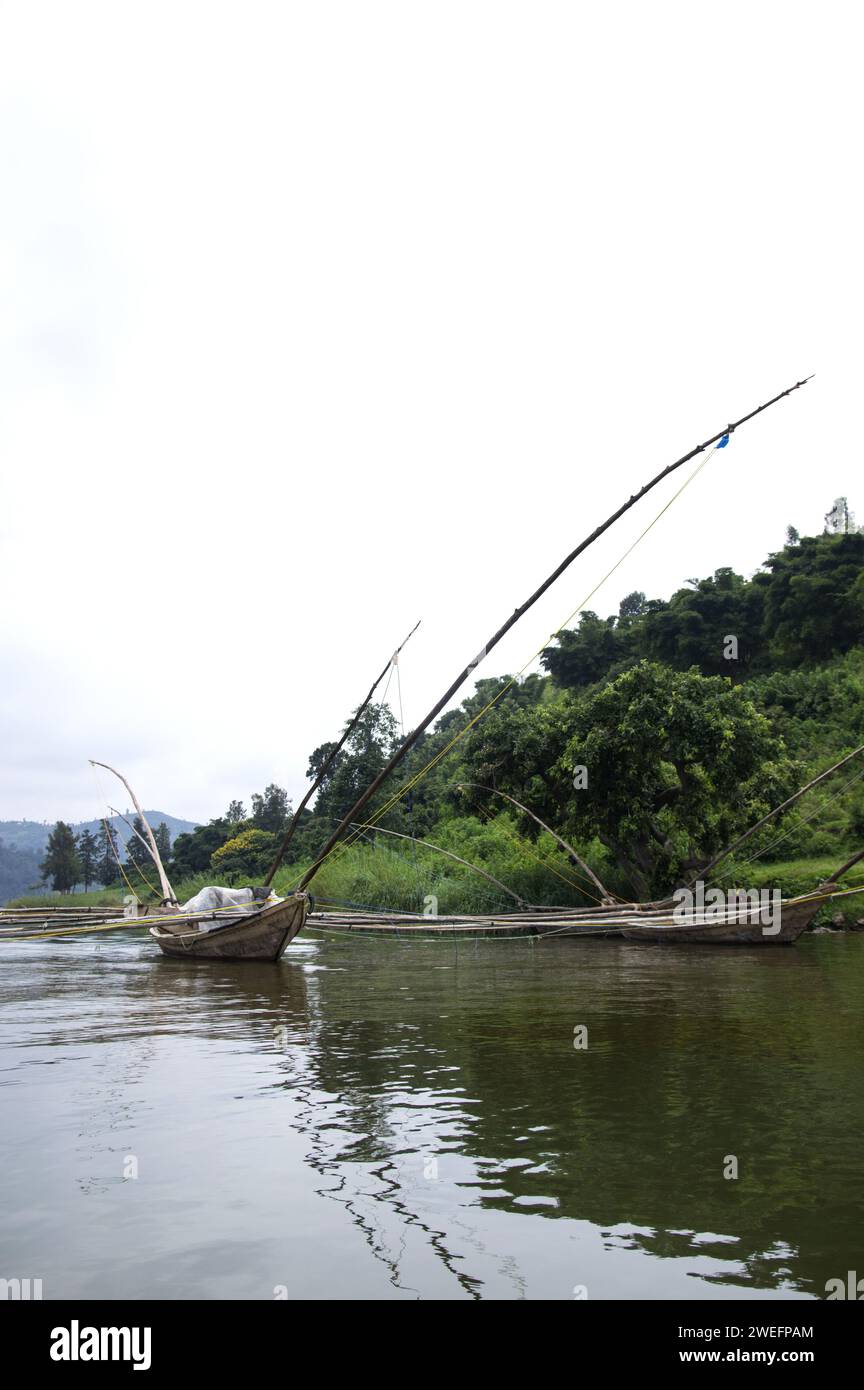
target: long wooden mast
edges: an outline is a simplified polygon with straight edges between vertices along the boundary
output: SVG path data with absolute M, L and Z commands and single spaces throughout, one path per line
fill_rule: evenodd
M 624 503 L 571 551 L 523 604 L 517 608 L 487 641 L 475 658 L 467 664 L 428 713 L 394 753 L 386 765 L 347 812 L 297 886 L 303 891 L 314 878 L 324 861 L 364 808 L 433 721 L 439 715 L 482 660 L 579 556 L 652 489 L 680 467 L 732 432 L 805 384 L 809 377 L 796 383 L 758 407 L 725 427 L 662 470 Z
M 292 839 L 303 812 L 334 762 L 339 753 L 356 727 L 369 704 L 378 685 L 397 660 L 402 650 L 419 626 L 420 619 L 389 659 L 339 740 L 320 769 L 315 779 L 308 789 L 292 817 L 276 856 L 264 881 L 265 887 L 270 885 Z

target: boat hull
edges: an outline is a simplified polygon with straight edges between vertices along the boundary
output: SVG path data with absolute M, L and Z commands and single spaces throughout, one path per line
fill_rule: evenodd
M 709 918 L 665 925 L 629 925 L 621 928 L 622 935 L 628 940 L 672 944 L 718 944 L 771 946 L 792 944 L 809 926 L 822 904 L 822 899 L 812 899 L 782 906 L 778 931 L 764 925 L 756 912 L 743 910 L 732 919 L 714 922 Z
M 308 897 L 304 894 L 295 894 L 280 902 L 227 922 L 221 922 L 211 913 L 197 918 L 151 926 L 150 933 L 165 955 L 177 959 L 277 962 L 304 924 L 308 907 Z

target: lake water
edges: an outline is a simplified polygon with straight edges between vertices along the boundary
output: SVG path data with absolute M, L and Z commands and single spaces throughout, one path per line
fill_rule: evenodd
M 279 966 L 169 962 L 142 937 L 123 933 L 73 941 L 0 944 L 0 1277 L 43 1279 L 43 1296 L 131 1298 L 633 1298 L 824 1297 L 826 1280 L 864 1269 L 862 1202 L 864 936 L 811 936 L 792 948 L 663 947 L 610 941 L 380 941 L 361 937 L 300 939 Z

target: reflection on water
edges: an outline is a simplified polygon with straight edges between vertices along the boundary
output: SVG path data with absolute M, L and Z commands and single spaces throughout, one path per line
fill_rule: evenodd
M 117 935 L 82 941 L 0 945 L 1 1277 L 42 1278 L 45 1297 L 574 1298 L 583 1287 L 590 1298 L 823 1296 L 826 1280 L 861 1267 L 862 1001 L 864 938 L 821 936 L 789 949 L 667 948 L 608 941 L 413 942 L 331 938 L 299 941 L 279 966 L 168 962 L 139 937 Z

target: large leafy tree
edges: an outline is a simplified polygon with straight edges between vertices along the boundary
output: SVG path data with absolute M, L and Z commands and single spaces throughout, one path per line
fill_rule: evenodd
M 644 661 L 605 686 L 577 695 L 564 695 L 531 711 L 502 711 L 488 717 L 469 738 L 465 766 L 472 779 L 511 793 L 579 844 L 598 837 L 641 898 L 668 891 L 686 870 L 693 870 L 783 796 L 794 780 L 796 768 L 770 725 L 741 688 L 720 677 L 703 677 L 698 671 L 678 672 Z
M 743 691 L 721 677 L 704 677 L 696 671 L 678 672 L 644 661 L 601 690 L 572 703 L 572 733 L 555 769 L 562 822 L 578 836 L 596 835 L 616 857 L 641 895 L 668 891 L 685 871 L 697 870 L 710 856 L 784 797 L 794 783 L 798 770 L 768 722 Z M 578 765 L 587 769 L 587 787 L 574 789 L 572 773 Z
M 466 809 L 466 798 L 455 790 L 465 776 L 464 755 L 468 740 L 489 726 L 489 720 L 495 726 L 503 713 L 512 715 L 518 710 L 531 710 L 541 702 L 550 685 L 549 679 L 533 672 L 522 680 L 509 675 L 483 678 L 476 683 L 473 693 L 462 702 L 461 706 L 442 715 L 432 730 L 422 737 L 406 759 L 395 786 L 411 784 L 418 774 L 420 779 L 389 813 L 385 824 L 390 828 L 403 830 L 410 834 L 423 835 L 433 827 L 443 815 Z M 492 703 L 491 710 L 467 733 L 470 723 Z
M 242 831 L 215 851 L 211 862 L 214 873 L 223 881 L 234 882 L 239 878 L 255 877 L 265 874 L 275 854 L 277 837 L 275 833 L 251 827 Z
M 70 892 L 81 879 L 81 865 L 78 855 L 74 832 L 68 824 L 58 821 L 50 834 L 44 858 L 40 866 L 42 878 L 51 880 L 53 890 L 65 893 Z
M 560 811 L 560 776 L 555 767 L 563 755 L 572 732 L 574 696 L 559 696 L 557 701 L 532 708 L 497 706 L 467 735 L 464 753 L 464 775 L 467 782 L 508 791 L 545 818 L 544 811 L 554 816 Z M 469 802 L 487 801 L 476 786 L 466 787 L 465 796 Z M 500 810 L 500 802 L 488 802 L 489 809 Z
M 281 833 L 286 827 L 291 814 L 291 805 L 286 791 L 275 784 L 268 784 L 263 794 L 252 794 L 252 823 L 255 828 L 277 834 Z

